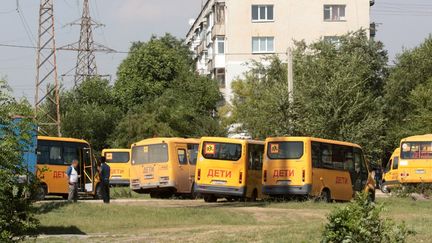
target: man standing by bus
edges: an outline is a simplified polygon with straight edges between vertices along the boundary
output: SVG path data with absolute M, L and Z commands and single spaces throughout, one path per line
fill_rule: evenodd
M 101 183 L 102 187 L 102 196 L 104 203 L 109 203 L 110 201 L 110 189 L 109 187 L 110 169 L 109 165 L 106 164 L 106 159 L 103 155 L 103 157 L 101 157 L 101 165 L 99 170 L 100 174 Z
M 79 163 L 78 160 L 74 159 L 72 162 L 71 166 L 69 167 L 68 168 L 66 172 L 67 177 L 69 186 L 69 190 L 68 201 L 71 202 L 77 202 L 78 196 L 78 177 L 79 179 L 78 170 L 77 172 Z

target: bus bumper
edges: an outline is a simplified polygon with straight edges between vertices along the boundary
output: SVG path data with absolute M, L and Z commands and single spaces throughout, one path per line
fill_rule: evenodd
M 309 195 L 312 189 L 312 185 L 311 184 L 307 184 L 302 186 L 282 185 L 275 185 L 263 186 L 262 190 L 263 194 L 272 196 L 273 194 L 274 196 L 281 195 Z
M 110 181 L 110 185 L 119 186 L 129 186 L 130 184 L 130 180 L 128 179 L 121 179 L 111 178 Z
M 206 194 L 212 194 L 218 196 L 229 196 L 242 197 L 245 195 L 246 189 L 245 187 L 239 187 L 225 186 L 207 185 L 203 185 L 195 184 L 194 187 L 194 191 L 195 193 Z
M 172 182 L 164 182 L 148 183 L 144 184 L 140 183 L 135 180 L 132 180 L 130 187 L 133 190 L 138 190 L 142 192 L 143 193 L 148 193 L 154 190 L 158 190 L 169 189 L 175 188 L 175 183 L 171 181 Z

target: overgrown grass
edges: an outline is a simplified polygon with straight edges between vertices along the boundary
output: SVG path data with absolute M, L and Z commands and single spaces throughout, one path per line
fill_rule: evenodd
M 247 241 L 264 242 L 319 242 L 326 219 L 327 214 L 336 207 L 345 207 L 347 203 L 336 203 L 330 204 L 307 201 L 303 202 L 286 202 L 228 203 L 206 204 L 199 201 L 181 200 L 169 200 L 170 205 L 165 205 L 164 201 L 141 200 L 137 203 L 104 205 L 99 203 L 85 202 L 75 204 L 53 203 L 43 204 L 39 207 L 42 212 L 38 216 L 41 222 L 40 232 L 47 234 L 75 234 L 77 237 L 63 236 L 39 238 L 39 242 L 59 242 L 63 241 L 76 242 L 85 240 L 90 242 L 119 241 L 140 242 L 144 241 L 159 242 L 173 241 L 218 242 L 243 242 Z M 408 228 L 415 230 L 417 234 L 409 239 L 418 241 L 429 242 L 432 237 L 432 232 L 429 228 L 432 224 L 432 201 L 414 201 L 402 198 L 386 198 L 377 200 L 385 203 L 386 210 L 383 216 L 391 218 L 397 222 L 405 221 Z

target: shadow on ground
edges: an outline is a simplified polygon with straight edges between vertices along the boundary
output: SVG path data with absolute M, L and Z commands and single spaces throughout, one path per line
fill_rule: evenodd
M 37 231 L 38 234 L 53 235 L 86 235 L 86 233 L 80 230 L 78 227 L 74 226 L 39 226 L 36 231 Z

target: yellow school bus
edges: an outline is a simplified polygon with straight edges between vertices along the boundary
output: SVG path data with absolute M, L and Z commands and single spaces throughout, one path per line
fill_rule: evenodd
M 67 198 L 68 192 L 68 184 L 66 171 L 74 159 L 78 160 L 79 162 L 78 174 L 80 175 L 78 188 L 79 194 L 83 195 L 100 196 L 100 187 L 98 187 L 99 179 L 96 172 L 96 161 L 93 155 L 91 147 L 87 141 L 79 139 L 41 136 L 38 136 L 37 141 L 37 176 L 40 180 L 41 184 L 40 192 L 38 196 L 39 199 L 44 199 L 46 195 L 55 195 Z
M 205 202 L 216 202 L 218 198 L 225 198 L 230 201 L 236 199 L 247 199 L 254 201 L 258 198 L 262 198 L 261 172 L 264 147 L 264 141 L 259 141 L 229 138 L 211 137 L 202 137 L 196 170 L 195 187 L 195 192 L 201 194 L 204 198 Z
M 368 192 L 373 201 L 375 197 L 375 183 L 370 173 L 361 148 L 360 146 L 352 143 L 309 137 L 277 137 L 266 139 L 265 152 L 265 157 L 263 165 L 263 193 L 275 197 L 305 196 L 309 196 L 321 199 L 328 202 L 335 200 L 348 201 L 352 199 L 356 192 L 364 191 Z
M 152 198 L 168 198 L 174 195 L 183 195 L 194 196 L 193 186 L 197 154 L 199 143 L 199 139 L 172 138 L 149 138 L 133 144 L 131 148 L 132 157 L 131 158 L 131 179 L 130 186 L 132 190 L 138 193 L 149 193 Z
M 119 186 L 129 186 L 130 182 L 130 149 L 102 149 L 102 154 L 106 159 L 107 164 L 110 166 L 110 185 Z
M 387 164 L 383 178 L 382 191 L 387 192 L 393 187 L 399 185 L 412 185 L 414 186 L 423 183 L 432 183 L 432 134 L 427 134 L 425 135 L 418 135 L 405 138 L 401 140 L 399 148 L 395 150 Z

